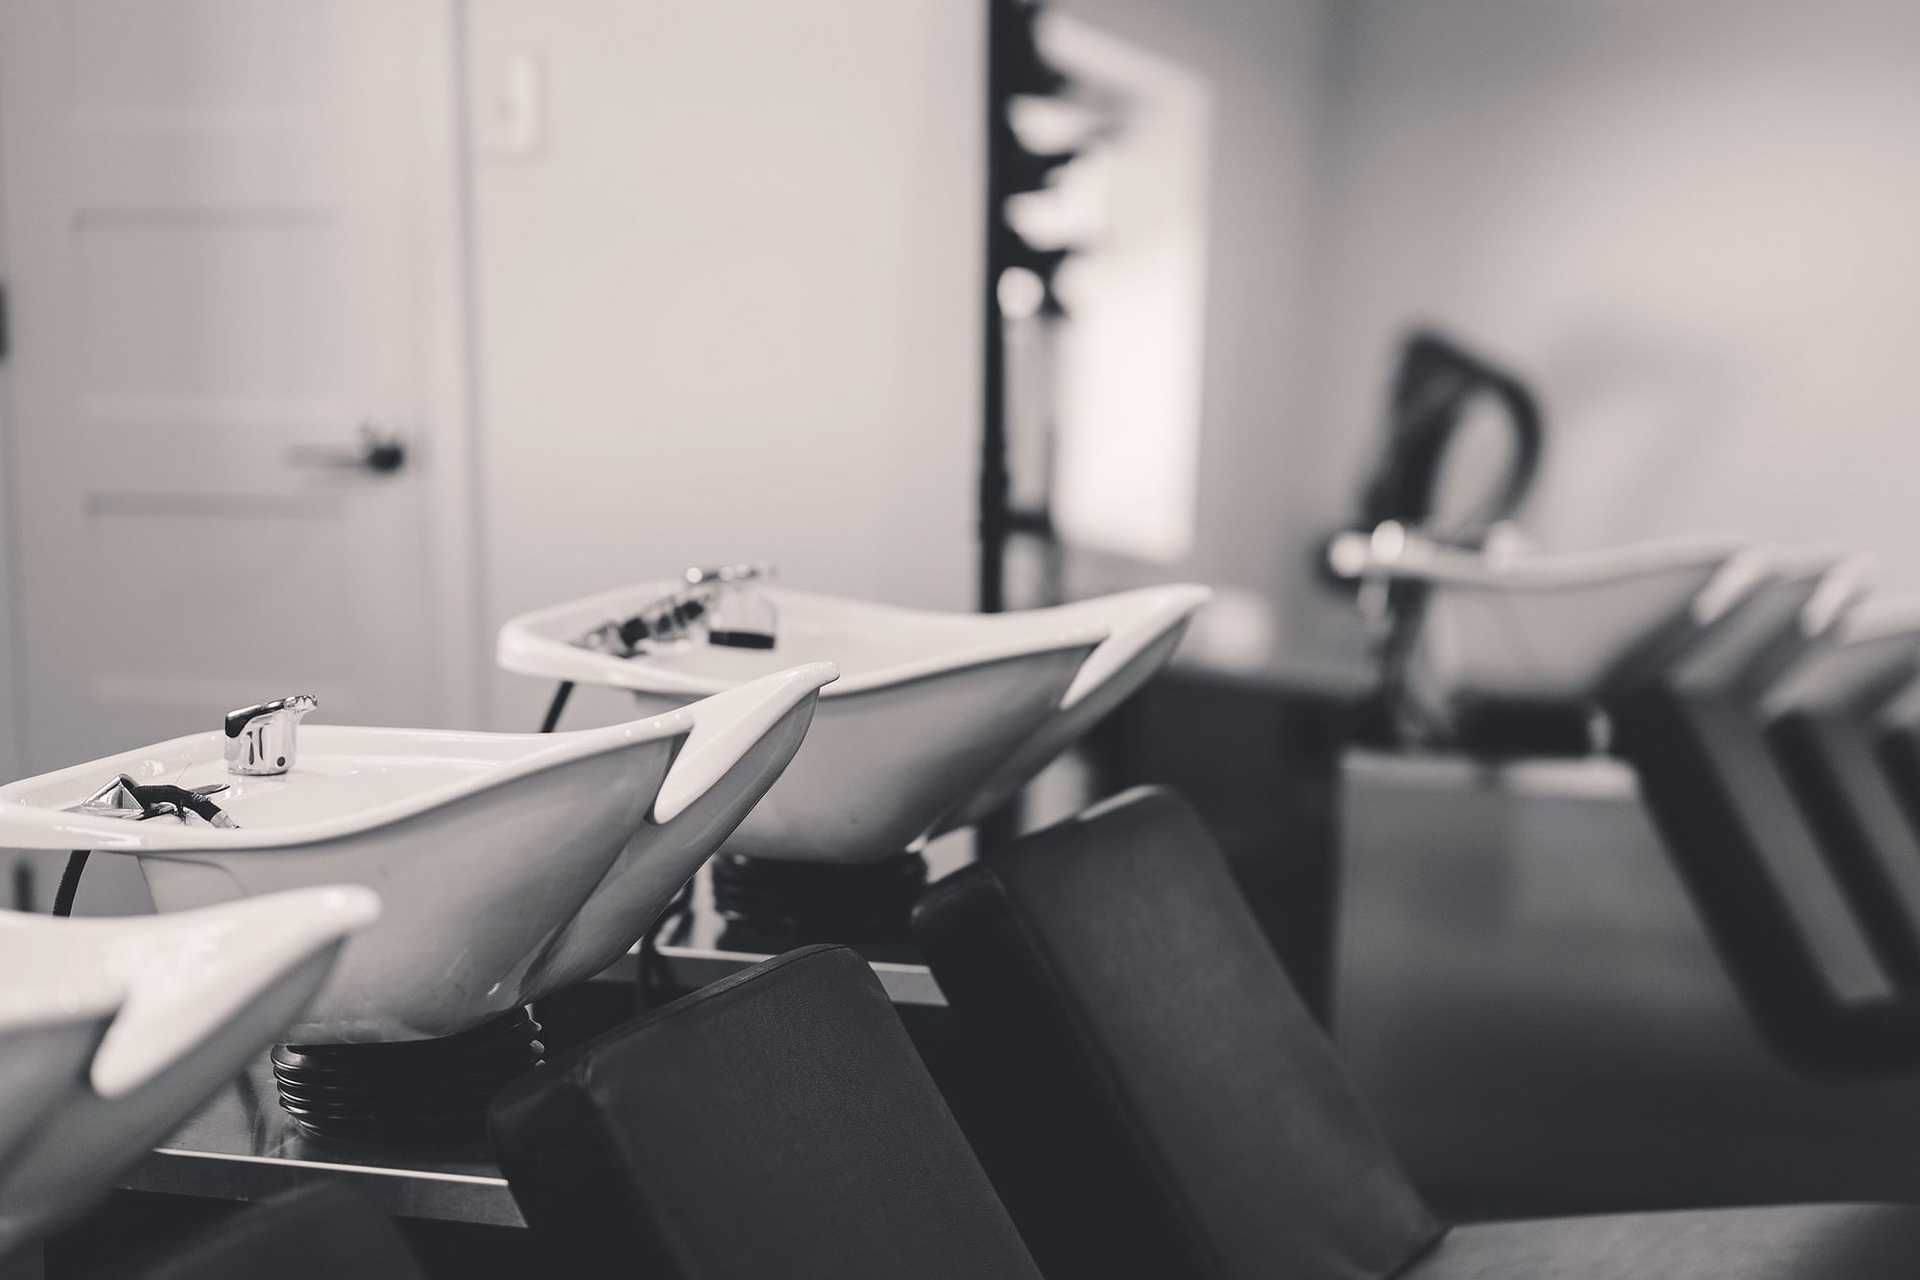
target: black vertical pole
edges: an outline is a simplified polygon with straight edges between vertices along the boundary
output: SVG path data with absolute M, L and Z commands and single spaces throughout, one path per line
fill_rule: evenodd
M 1006 551 L 1017 531 L 1052 538 L 1048 513 L 1012 511 L 1008 446 L 1005 329 L 997 290 L 1002 275 L 1012 264 L 1025 267 L 1049 282 L 1066 251 L 1057 249 L 1037 253 L 1006 224 L 1006 201 L 1015 191 L 1038 189 L 1049 171 L 1069 158 L 1066 154 L 1039 156 L 1028 153 L 1015 137 L 1007 115 L 1016 93 L 1053 94 L 1067 87 L 1065 77 L 1044 62 L 1034 44 L 1034 24 L 1039 12 L 1038 0 L 986 0 L 985 247 L 982 289 L 983 413 L 979 475 L 979 611 L 989 614 L 1007 609 Z M 976 825 L 976 848 L 986 852 L 1008 843 L 1018 830 L 1017 797 Z
M 999 612 L 1005 608 L 1005 573 L 1006 519 L 1010 485 L 1007 460 L 1004 332 L 997 294 L 1002 255 L 1000 224 L 1004 215 L 1005 185 L 1001 118 L 1008 104 L 1007 59 L 1002 47 L 1008 38 L 1007 5 L 1016 0 L 987 0 L 985 127 L 986 152 L 983 280 L 982 284 L 983 412 L 979 474 L 978 538 L 979 542 L 978 605 L 981 612 Z

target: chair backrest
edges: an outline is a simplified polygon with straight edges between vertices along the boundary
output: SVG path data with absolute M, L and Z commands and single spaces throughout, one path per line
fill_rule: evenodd
M 1920 676 L 1920 631 L 1903 629 L 1844 640 L 1796 666 L 1764 699 L 1767 740 L 1784 776 L 1852 910 L 1874 944 L 1877 957 L 1903 992 L 1920 991 L 1920 833 L 1908 821 L 1890 778 L 1877 757 L 1878 713 L 1897 692 Z
M 1394 1275 L 1440 1232 L 1348 1084 L 1330 1044 L 1304 1008 L 1235 885 L 1222 856 L 1189 808 L 1172 792 L 1141 788 L 1023 840 L 931 887 L 915 911 L 915 930 L 986 1080 L 974 1140 L 1048 1277 L 1137 1274 L 1356 1280 Z
M 496 1098 L 489 1119 L 496 1153 L 529 1222 L 561 1263 L 584 1275 L 617 1274 L 676 1280 L 739 1280 L 767 1276 L 845 1280 L 1038 1275 L 1022 1241 L 867 964 L 845 948 L 817 947 L 786 953 L 696 992 L 531 1072 Z
M 393 1223 L 361 1195 L 339 1184 L 322 1183 L 287 1193 L 244 1210 L 196 1238 L 176 1254 L 143 1275 L 143 1280 L 316 1280 L 420 1280 L 425 1276 Z
M 1891 696 L 1874 714 L 1876 759 L 1891 791 L 1900 805 L 1910 829 L 1920 833 L 1920 677 Z
M 1768 737 L 1768 698 L 1833 645 L 1833 630 L 1809 631 L 1806 611 L 1820 584 L 1812 578 L 1781 578 L 1756 589 L 1664 666 L 1609 694 L 1605 702 L 1619 753 L 1636 768 L 1642 797 L 1750 1014 L 1778 1053 L 1812 1075 L 1908 1070 L 1920 1063 L 1920 1023 L 1901 988 L 1905 965 L 1899 941 L 1863 904 L 1858 858 L 1835 857 L 1815 832 Z

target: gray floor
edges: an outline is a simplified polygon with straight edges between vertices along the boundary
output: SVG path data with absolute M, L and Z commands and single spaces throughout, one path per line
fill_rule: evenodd
M 1342 775 L 1342 878 L 1333 1019 L 1344 1054 L 1416 1176 L 1445 1206 L 1468 1215 L 1574 1212 L 1636 1207 L 1849 1199 L 1920 1200 L 1920 1079 L 1844 1085 L 1808 1083 L 1782 1067 L 1756 1038 L 1635 795 L 1630 772 L 1610 763 L 1534 764 L 1490 770 L 1459 761 L 1353 755 Z

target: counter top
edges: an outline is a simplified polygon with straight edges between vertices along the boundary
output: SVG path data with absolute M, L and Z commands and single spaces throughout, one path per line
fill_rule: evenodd
M 467 1146 L 393 1148 L 319 1140 L 304 1135 L 280 1106 L 269 1060 L 264 1055 L 117 1184 L 123 1189 L 252 1202 L 316 1181 L 348 1181 L 389 1214 L 427 1220 L 514 1227 L 526 1226 L 505 1179 L 482 1140 Z

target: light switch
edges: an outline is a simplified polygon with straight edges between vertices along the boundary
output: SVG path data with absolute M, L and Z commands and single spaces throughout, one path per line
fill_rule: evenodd
M 540 150 L 544 128 L 541 67 L 534 55 L 523 52 L 510 55 L 502 63 L 480 107 L 476 127 L 478 147 L 483 154 L 497 158 L 519 159 L 531 156 Z

